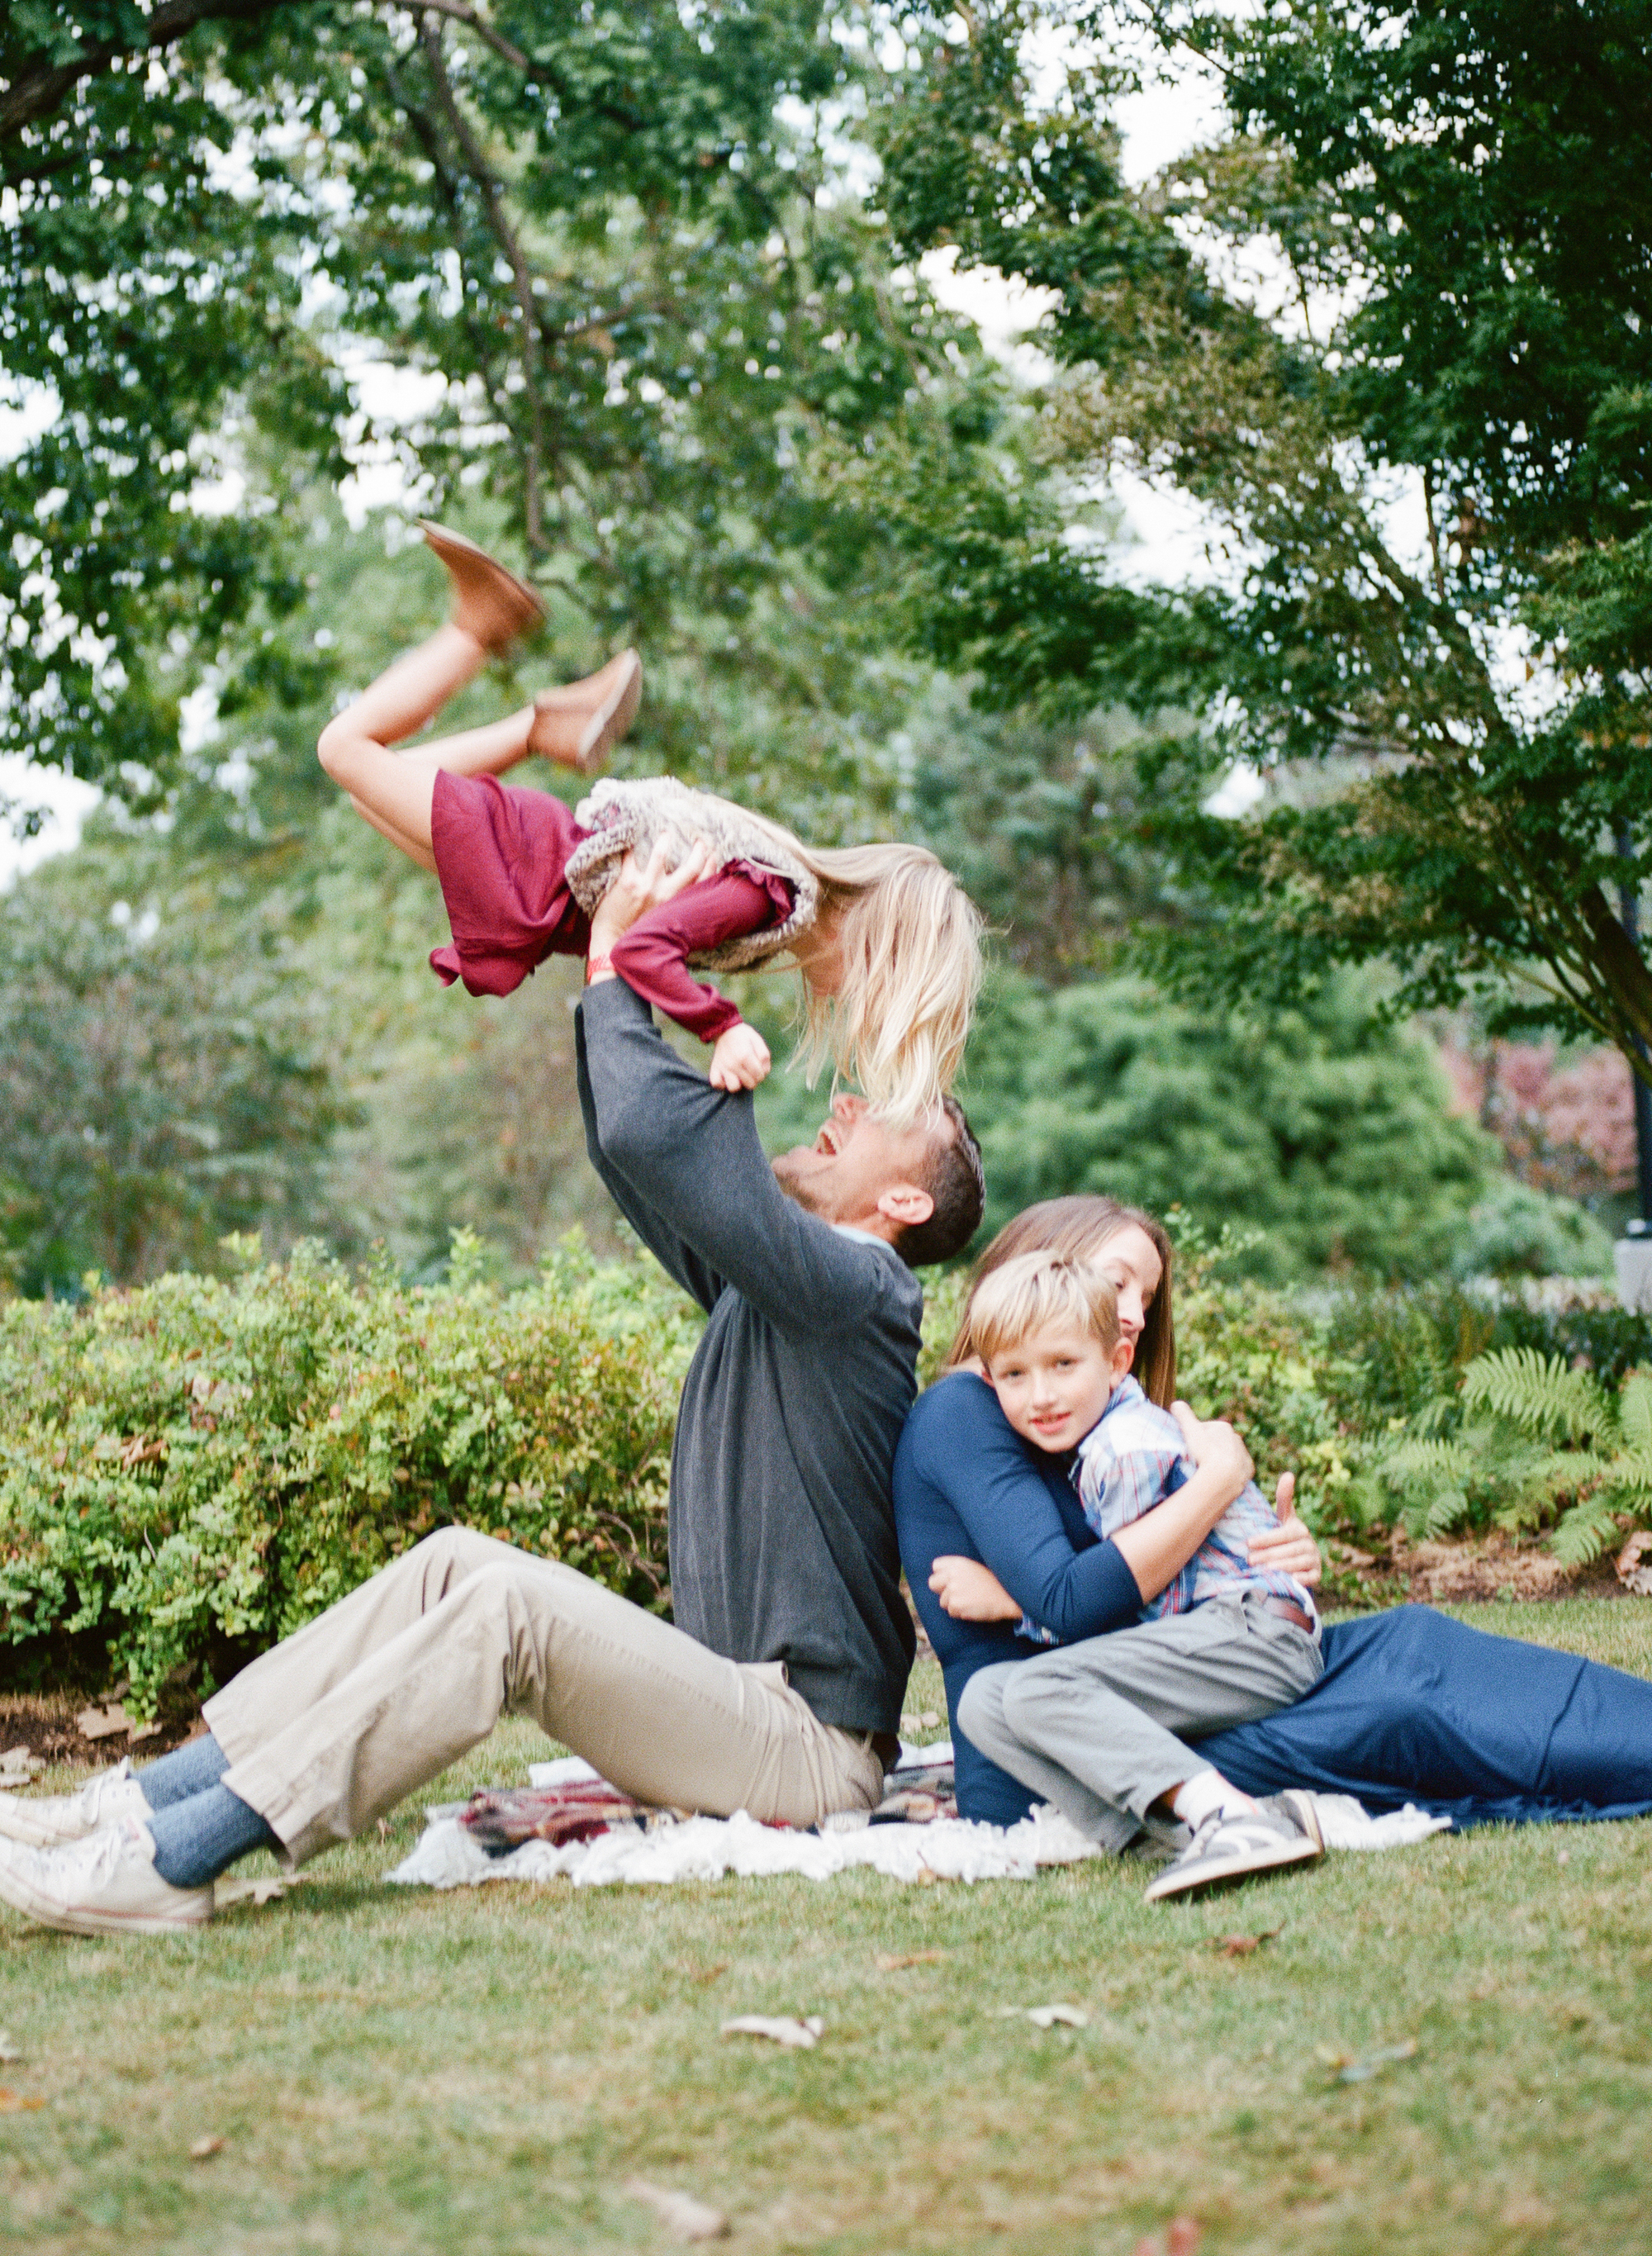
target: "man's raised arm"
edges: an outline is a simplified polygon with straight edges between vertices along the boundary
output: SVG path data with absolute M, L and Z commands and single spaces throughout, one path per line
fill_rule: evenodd
M 617 978 L 588 989 L 581 1004 L 582 1099 L 589 1093 L 588 1127 L 595 1162 L 628 1218 L 674 1275 L 707 1306 L 717 1280 L 732 1286 L 783 1330 L 835 1329 L 880 1284 L 884 1257 L 804 1211 L 781 1191 L 758 1138 L 751 1096 L 720 1093 L 672 1050 L 654 1027 L 648 1005 Z

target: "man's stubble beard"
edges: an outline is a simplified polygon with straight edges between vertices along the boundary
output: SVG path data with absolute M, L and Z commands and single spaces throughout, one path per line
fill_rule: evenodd
M 815 1188 L 806 1177 L 794 1177 L 787 1164 L 791 1154 L 783 1154 L 773 1163 L 773 1172 L 782 1192 L 806 1211 L 829 1222 L 833 1218 L 814 1194 Z

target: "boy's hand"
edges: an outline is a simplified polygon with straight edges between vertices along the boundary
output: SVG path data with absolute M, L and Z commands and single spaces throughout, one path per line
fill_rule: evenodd
M 946 1555 L 935 1558 L 928 1584 L 946 1612 L 954 1618 L 984 1622 L 1003 1620 L 1020 1622 L 1023 1611 L 986 1566 L 962 1555 Z
M 756 1088 L 770 1073 L 772 1061 L 770 1051 L 759 1033 L 744 1021 L 729 1027 L 716 1043 L 708 1077 L 713 1087 L 732 1092 Z
M 1306 1586 L 1317 1585 L 1322 1578 L 1323 1564 L 1318 1545 L 1294 1511 L 1295 1474 L 1289 1471 L 1281 1476 L 1277 1486 L 1275 1511 L 1281 1524 L 1277 1530 L 1266 1531 L 1253 1540 L 1248 1554 L 1252 1565 L 1287 1575 Z
M 1185 1401 L 1175 1400 L 1170 1407 L 1182 1430 L 1188 1452 L 1201 1470 L 1219 1463 L 1232 1482 L 1235 1497 L 1254 1475 L 1254 1464 L 1248 1450 L 1232 1425 L 1224 1421 L 1200 1421 Z

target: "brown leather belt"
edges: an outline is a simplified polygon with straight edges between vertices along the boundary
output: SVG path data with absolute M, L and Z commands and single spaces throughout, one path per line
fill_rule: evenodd
M 1294 1602 L 1283 1597 L 1269 1594 L 1264 1597 L 1262 1603 L 1267 1611 L 1311 1635 L 1317 1635 L 1318 1625 L 1311 1615 Z

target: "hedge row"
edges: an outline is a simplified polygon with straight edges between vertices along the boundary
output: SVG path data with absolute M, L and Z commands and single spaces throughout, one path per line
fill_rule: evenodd
M 81 1306 L 0 1302 L 0 1687 L 131 1684 L 130 1704 L 148 1713 L 171 1682 L 198 1696 L 438 1526 L 457 1521 L 573 1565 L 639 1603 L 667 1611 L 666 1499 L 675 1397 L 701 1320 L 648 1260 L 597 1265 L 575 1244 L 559 1249 L 531 1290 L 503 1297 L 483 1281 L 487 1250 L 461 1237 L 446 1287 L 409 1290 L 388 1273 L 356 1279 L 315 1248 L 275 1267 L 255 1258 L 234 1282 L 174 1274 L 138 1291 L 97 1291 Z M 1225 1276 L 1232 1248 L 1190 1238 L 1180 1255 L 1177 1308 L 1183 1389 L 1203 1414 L 1231 1417 L 1248 1441 L 1264 1482 L 1294 1466 L 1305 1518 L 1322 1531 L 1355 1536 L 1402 1514 L 1380 1468 L 1406 1434 L 1455 1432 L 1463 1367 L 1490 1345 L 1529 1345 L 1593 1367 L 1610 1387 L 1632 1362 L 1652 1367 L 1652 1325 L 1606 1308 L 1541 1313 L 1449 1290 L 1340 1296 L 1320 1308 Z M 923 1378 L 932 1377 L 956 1323 L 965 1280 L 930 1276 Z
M 149 1713 L 170 1679 L 201 1693 L 437 1526 L 458 1521 L 568 1562 L 642 1604 L 666 1609 L 666 1488 L 684 1325 L 677 1310 L 615 1304 L 666 1297 L 642 1277 L 616 1292 L 611 1276 L 569 1259 L 552 1264 L 534 1288 L 505 1299 L 463 1276 L 441 1290 L 407 1290 L 389 1275 L 355 1279 L 317 1250 L 300 1249 L 286 1266 L 258 1265 L 232 1282 L 173 1274 L 138 1291 L 98 1291 L 77 1308 L 13 1300 L 0 1311 L 0 1684 L 131 1681 L 130 1706 Z

